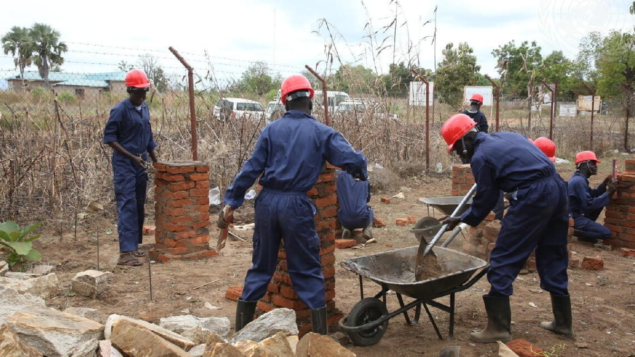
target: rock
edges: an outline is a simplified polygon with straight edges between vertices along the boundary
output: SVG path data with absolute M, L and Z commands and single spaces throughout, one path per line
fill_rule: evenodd
M 230 330 L 230 322 L 228 318 L 224 317 L 212 317 L 202 318 L 189 315 L 183 316 L 176 316 L 160 319 L 160 326 L 190 339 L 197 344 L 205 344 L 210 333 L 214 333 L 220 336 L 227 336 Z
M 43 355 L 39 352 L 20 339 L 18 335 L 9 328 L 7 324 L 0 325 L 0 357 L 42 357 Z
M 604 267 L 604 262 L 602 258 L 590 257 L 584 257 L 582 261 L 581 267 L 584 269 L 591 270 L 602 270 Z
M 189 352 L 190 356 L 198 357 L 203 355 L 205 352 L 206 345 L 205 344 L 201 344 L 192 348 Z
M 96 340 L 90 340 L 83 343 L 73 348 L 69 355 L 71 357 L 96 357 L 96 355 L 99 343 L 99 340 L 95 339 Z
M 99 316 L 99 310 L 91 308 L 75 307 L 69 307 L 64 310 L 65 314 L 66 313 L 74 315 L 79 316 L 92 320 L 96 322 L 101 323 L 101 320 Z
M 7 322 L 10 328 L 18 334 L 23 340 L 43 354 L 49 357 L 86 356 L 81 354 L 93 346 L 96 351 L 98 341 L 102 339 L 104 326 L 89 319 L 61 312 L 50 308 L 30 307 L 15 313 L 7 318 Z
M 373 227 L 380 228 L 382 228 L 386 226 L 386 221 L 381 218 L 380 218 L 375 215 L 374 219 L 373 220 Z
M 408 219 L 406 218 L 398 218 L 396 221 L 396 225 L 401 226 L 407 226 L 408 224 Z
M 208 339 L 205 344 L 206 345 L 205 350 L 204 357 L 209 357 L 215 346 L 219 343 L 225 343 L 226 341 L 221 337 L 213 333 L 209 335 Z
M 345 334 L 341 332 L 338 332 L 331 334 L 329 337 L 343 346 L 348 345 L 350 342 L 348 335 Z
M 27 293 L 44 298 L 49 296 L 53 291 L 57 290 L 58 280 L 55 274 L 53 273 L 40 277 L 24 280 L 13 279 L 5 277 L 0 277 L 0 286 L 4 286 L 8 288 L 13 289 L 21 293 Z
M 99 297 L 107 290 L 107 282 L 112 273 L 93 270 L 88 270 L 77 274 L 72 280 L 72 290 L 76 293 L 83 296 L 94 299 Z
M 235 347 L 228 343 L 217 343 L 209 356 L 212 357 L 245 357 L 241 351 Z M 205 357 L 208 355 L 204 355 Z
M 329 337 L 310 332 L 309 332 L 300 340 L 297 346 L 296 353 L 296 357 L 354 357 L 357 355 L 346 349 Z
M 103 341 L 99 341 L 99 357 L 123 357 L 121 353 L 113 346 L 110 340 L 101 340 Z
M 278 308 L 264 314 L 257 319 L 249 323 L 240 331 L 233 335 L 231 341 L 235 343 L 235 342 L 243 340 L 251 340 L 257 342 L 259 342 L 281 331 L 289 335 L 297 335 L 298 331 L 295 311 L 287 308 Z
M 242 294 L 243 288 L 242 286 L 232 286 L 226 291 L 225 298 L 226 298 L 230 300 L 236 301 L 240 298 Z
M 416 221 L 413 215 L 410 215 L 410 217 L 409 215 L 407 219 L 408 223 L 409 224 L 415 224 L 416 222 Z
M 577 342 L 576 344 L 575 342 L 575 347 L 579 349 L 587 349 L 589 347 L 588 343 L 582 342 Z
M 190 357 L 190 355 L 182 349 L 162 338 L 148 329 L 142 327 L 134 322 L 127 319 L 120 319 L 114 323 L 110 340 L 115 347 L 122 351 L 124 355 L 129 356 L 160 357 Z
M 6 261 L 0 260 L 0 276 L 4 276 L 9 270 L 9 265 Z
M 543 353 L 543 350 L 533 345 L 527 341 L 522 339 L 516 339 L 505 344 L 510 349 L 520 357 L 534 357 Z
M 299 343 L 299 339 L 297 335 L 292 335 L 294 336 L 288 336 L 287 339 L 292 350 L 295 356 L 297 345 Z
M 439 354 L 439 357 L 460 357 L 460 346 L 447 346 L 443 348 L 442 349 Z
M 262 341 L 260 345 L 278 357 L 294 357 L 295 353 L 292 348 L 284 332 L 278 332 L 273 336 Z
M 28 271 L 28 273 L 38 276 L 48 275 L 48 274 L 52 273 L 55 268 L 54 266 L 50 265 L 37 265 Z
M 354 239 L 335 239 L 335 244 L 337 249 L 344 249 L 352 247 L 356 245 L 357 243 L 358 242 Z
M 41 298 L 27 293 L 21 294 L 16 290 L 0 285 L 0 324 L 6 323 L 6 318 L 16 312 L 21 310 L 33 307 L 45 307 L 45 301 Z
M 13 272 L 9 271 L 4 275 L 6 278 L 22 280 L 26 280 L 36 278 L 38 277 L 38 275 L 29 273 L 21 272 Z
M 247 341 L 239 341 L 235 346 L 244 356 L 249 357 L 279 357 L 261 345 L 253 341 L 245 340 Z M 295 357 L 294 355 L 290 357 Z
M 619 251 L 624 257 L 635 257 L 635 249 L 624 248 L 620 248 Z M 0 275 L 2 275 L 1 269 L 2 270 L 1 266 L 2 262 L 0 262 Z
M 106 339 L 112 339 L 110 335 L 113 331 L 113 327 L 118 321 L 125 320 L 140 328 L 146 329 L 173 344 L 187 351 L 196 345 L 194 342 L 189 339 L 179 335 L 171 331 L 151 323 L 145 321 L 132 318 L 126 316 L 113 314 L 108 317 L 106 323 L 104 332 Z

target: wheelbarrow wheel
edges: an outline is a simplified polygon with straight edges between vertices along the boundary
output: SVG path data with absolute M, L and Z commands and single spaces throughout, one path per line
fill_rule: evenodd
M 346 325 L 352 327 L 360 326 L 377 320 L 388 314 L 388 312 L 383 302 L 375 298 L 365 298 L 356 304 L 348 316 L 346 321 Z M 349 337 L 354 344 L 358 346 L 370 346 L 375 344 L 380 341 L 387 329 L 389 320 L 388 319 L 376 328 L 357 332 L 348 332 Z

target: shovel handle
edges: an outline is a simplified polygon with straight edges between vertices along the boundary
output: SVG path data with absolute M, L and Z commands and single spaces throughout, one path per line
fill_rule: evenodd
M 216 248 L 216 251 L 219 252 L 224 248 L 228 237 L 228 232 L 229 234 L 228 228 L 224 228 L 226 229 L 222 229 L 219 235 L 219 237 Z M 226 220 L 228 225 L 232 223 L 233 219 L 233 214 L 228 216 Z

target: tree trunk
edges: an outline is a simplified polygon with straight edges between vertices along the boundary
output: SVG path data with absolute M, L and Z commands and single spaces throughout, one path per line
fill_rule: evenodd
M 45 86 L 48 90 L 50 88 L 49 83 L 49 69 L 48 60 L 47 56 L 42 56 L 42 60 L 44 79 Z
M 624 143 L 624 148 L 626 152 L 630 152 L 629 143 L 628 145 L 629 127 L 630 107 L 630 100 L 628 100 L 626 110 L 626 120 L 625 124 Z

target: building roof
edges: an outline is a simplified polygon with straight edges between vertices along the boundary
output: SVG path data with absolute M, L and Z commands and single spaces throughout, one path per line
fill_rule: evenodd
M 76 80 L 72 80 L 61 82 L 54 84 L 55 87 L 60 86 L 69 86 L 90 87 L 97 87 L 101 88 L 108 87 L 108 82 L 107 82 L 103 80 L 83 79 L 78 79 Z
M 52 86 L 72 86 L 95 87 L 108 87 L 107 81 L 124 81 L 125 79 L 126 72 L 120 71 L 116 72 L 92 73 L 54 72 L 49 72 L 49 81 L 54 82 Z M 24 73 L 24 79 L 28 81 L 43 81 L 43 79 L 37 71 L 28 71 Z M 9 80 L 20 80 L 20 75 L 18 74 L 5 79 Z

